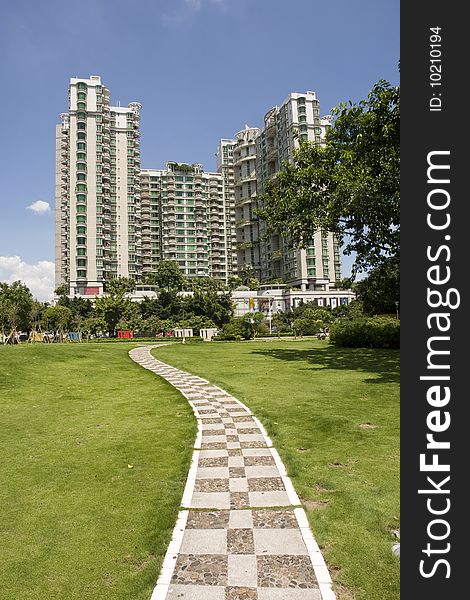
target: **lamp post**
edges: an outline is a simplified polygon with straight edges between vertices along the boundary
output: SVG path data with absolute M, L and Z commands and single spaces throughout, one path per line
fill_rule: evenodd
M 399 319 L 399 311 L 398 313 L 399 305 L 399 301 L 395 301 L 396 311 L 396 318 Z
M 269 301 L 268 310 L 269 328 L 269 333 L 272 334 L 272 299 L 270 296 Z

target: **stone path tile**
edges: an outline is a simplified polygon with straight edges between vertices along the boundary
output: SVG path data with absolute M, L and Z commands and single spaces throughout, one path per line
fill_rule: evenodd
M 185 396 L 193 409 L 199 426 L 192 463 L 183 497 L 186 506 L 181 510 L 151 600 L 335 600 L 330 578 L 322 556 L 310 530 L 305 513 L 298 505 L 298 499 L 277 453 L 259 421 L 234 397 L 203 379 L 176 369 L 150 356 L 150 347 L 139 347 L 129 353 L 134 361 L 167 380 Z

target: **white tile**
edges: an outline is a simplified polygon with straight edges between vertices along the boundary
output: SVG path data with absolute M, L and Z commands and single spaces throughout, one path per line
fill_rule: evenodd
M 227 530 L 223 529 L 187 529 L 184 534 L 180 550 L 180 554 L 225 554 L 227 545 Z
M 233 586 L 238 586 L 257 587 L 257 566 L 256 557 L 253 555 L 228 555 L 228 585 Z
M 249 510 L 231 510 L 229 518 L 229 528 L 253 528 L 253 521 L 252 512 Z
M 248 486 L 247 479 L 245 478 L 230 478 L 229 481 L 229 486 L 230 492 L 247 492 L 248 490 Z
M 307 555 L 307 549 L 302 538 L 300 531 L 297 529 L 254 529 L 253 533 L 256 555 Z

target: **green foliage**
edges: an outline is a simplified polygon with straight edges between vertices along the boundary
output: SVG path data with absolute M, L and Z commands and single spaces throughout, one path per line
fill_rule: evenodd
M 95 336 L 103 333 L 108 330 L 108 325 L 106 321 L 102 317 L 90 316 L 82 321 L 80 326 L 80 330 L 88 336 L 92 335 Z
M 274 179 L 267 183 L 265 195 L 262 199 L 265 207 L 259 212 L 268 222 L 270 228 L 291 239 L 294 244 L 305 245 L 319 229 L 334 232 L 340 241 L 346 239 L 345 254 L 356 253 L 353 273 L 380 265 L 386 258 L 399 256 L 400 205 L 400 159 L 399 136 L 400 98 L 399 89 L 382 80 L 375 85 L 367 98 L 357 104 L 342 104 L 334 111 L 336 118 L 328 134 L 325 148 L 311 143 L 302 143 L 296 152 L 292 163 L 285 163 Z
M 55 294 L 60 297 L 64 297 L 68 296 L 70 289 L 70 287 L 68 283 L 64 283 L 60 285 L 55 288 L 54 292 Z
M 191 315 L 190 317 L 179 322 L 178 325 L 181 328 L 192 328 L 195 336 L 199 334 L 200 329 L 211 328 L 217 327 L 213 320 L 210 319 L 205 316 Z
M 13 330 L 26 330 L 30 328 L 33 305 L 33 300 L 32 295 L 26 285 L 20 281 L 16 281 L 10 284 L 4 282 L 0 282 L 0 325 L 2 333 L 4 334 Z
M 400 298 L 400 272 L 398 258 L 391 258 L 369 272 L 368 277 L 355 283 L 355 291 L 358 299 L 362 304 L 364 312 L 369 315 L 382 314 L 394 314 L 396 311 L 396 303 Z
M 338 346 L 360 348 L 387 348 L 398 349 L 400 346 L 400 320 L 389 317 L 364 317 L 352 319 L 340 319 L 331 326 L 330 333 L 330 341 Z
M 42 318 L 42 324 L 44 329 L 52 331 L 58 331 L 65 332 L 71 325 L 73 317 L 72 311 L 67 307 L 56 304 L 58 305 L 48 307 L 43 311 Z
M 253 267 L 250 265 L 246 264 L 239 270 L 238 275 L 242 285 L 247 286 L 251 290 L 256 290 L 259 286 L 259 280 L 255 277 Z
M 96 299 L 95 306 L 95 313 L 96 317 L 103 319 L 106 324 L 108 332 L 110 337 L 114 337 L 118 324 L 128 323 L 139 316 L 139 307 L 129 299 L 121 296 L 104 296 Z
M 243 285 L 242 278 L 237 275 L 231 275 L 228 280 L 228 286 L 231 291 L 240 286 Z
M 252 339 L 264 331 L 268 331 L 264 323 L 264 313 L 255 312 L 257 313 L 248 313 L 241 317 L 233 317 L 229 322 L 225 324 L 220 332 L 215 339 L 218 341 L 233 340 Z
M 113 297 L 118 296 L 123 296 L 125 293 L 132 292 L 135 290 L 136 283 L 134 279 L 120 276 L 120 277 L 113 278 L 105 282 L 104 291 Z
M 164 260 L 159 263 L 156 272 L 147 273 L 142 279 L 142 284 L 155 285 L 159 287 L 160 289 L 168 291 L 172 290 L 177 291 L 181 291 L 184 285 L 185 279 L 178 265 L 177 261 L 169 260 Z

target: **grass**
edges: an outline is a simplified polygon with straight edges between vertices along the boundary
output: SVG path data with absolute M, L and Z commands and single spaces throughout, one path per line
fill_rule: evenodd
M 175 366 L 204 377 L 232 393 L 250 407 L 266 427 L 285 464 L 306 509 L 312 529 L 328 564 L 339 600 L 396 600 L 399 596 L 399 560 L 392 555 L 391 546 L 396 540 L 392 531 L 399 528 L 399 356 L 397 351 L 336 348 L 326 342 L 310 341 L 278 341 L 173 345 L 153 350 L 154 355 Z
M 126 352 L 136 344 L 121 342 L 117 344 L 106 343 L 33 345 L 0 348 L 0 454 L 2 458 L 0 492 L 2 515 L 0 527 L 0 596 L 9 600 L 63 600 L 148 600 L 157 579 L 163 557 L 173 529 L 189 466 L 196 429 L 191 410 L 184 399 L 168 384 L 132 362 Z

